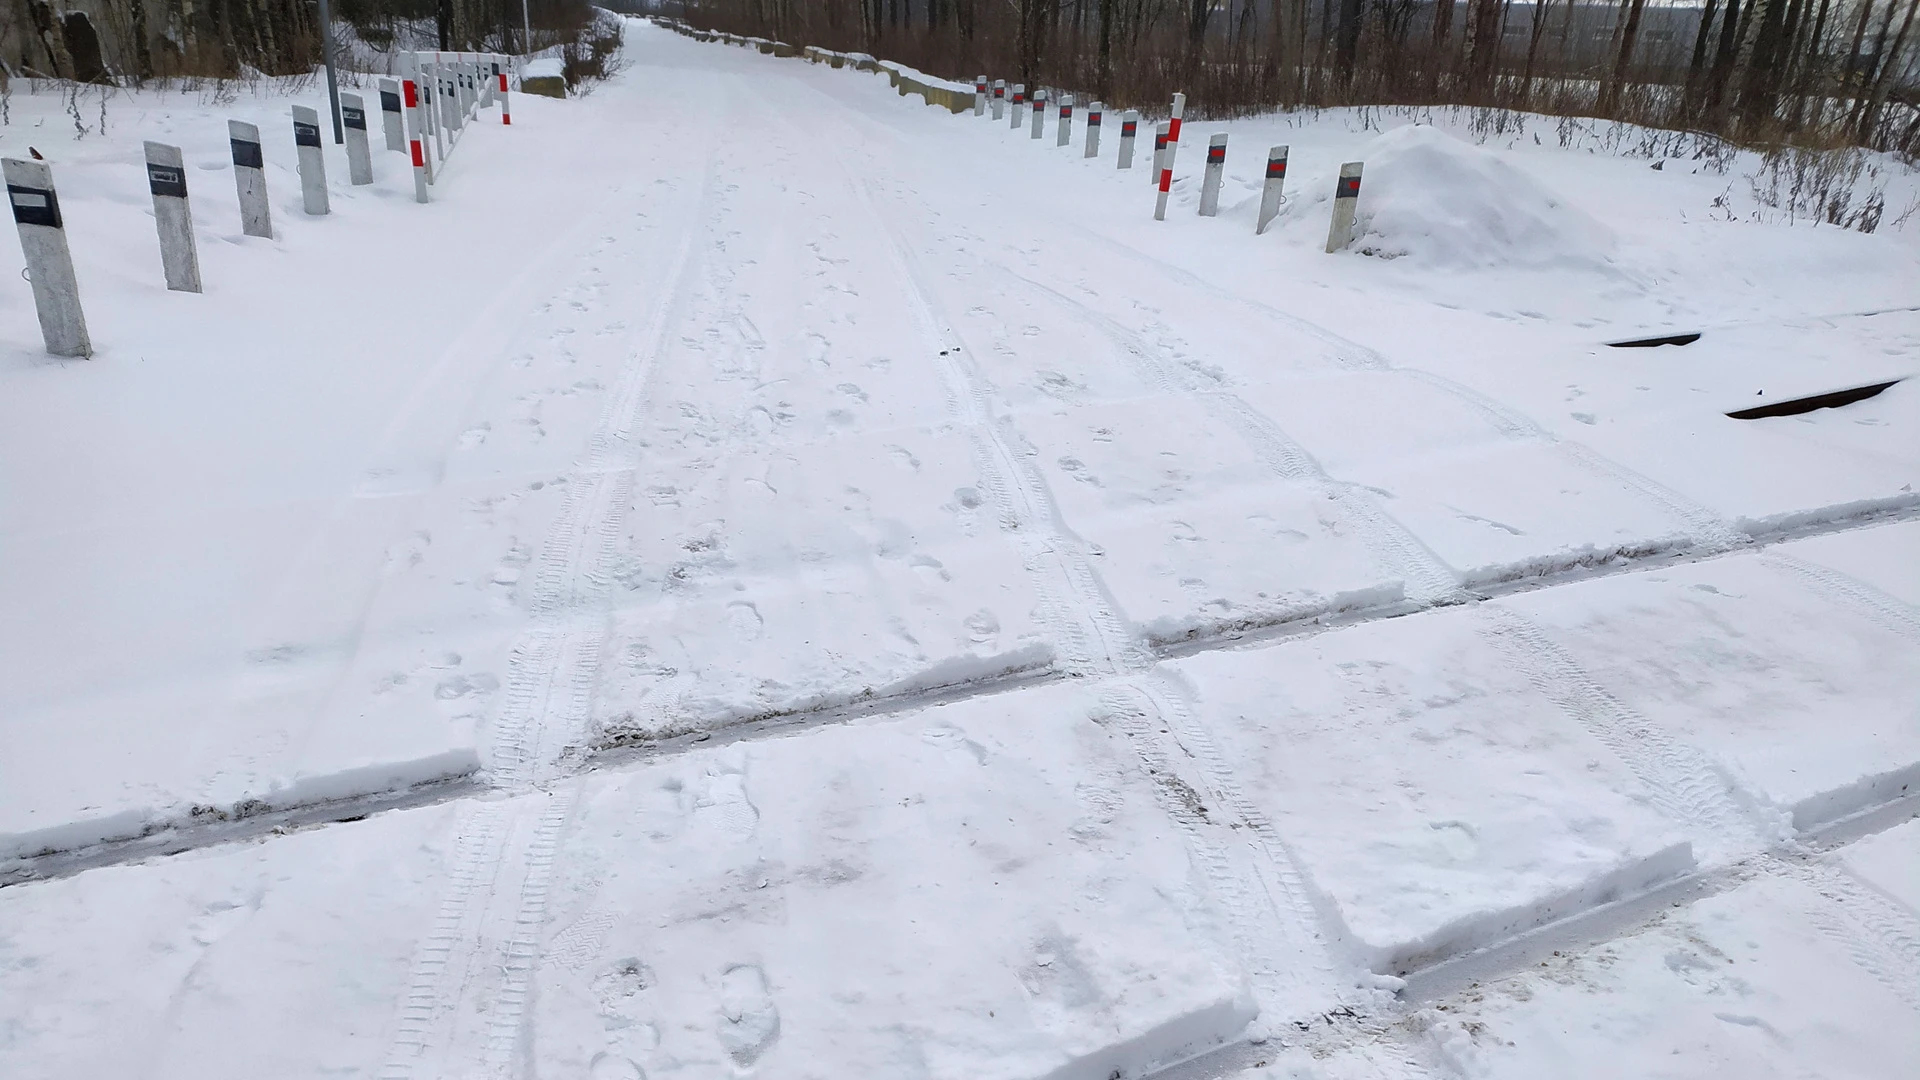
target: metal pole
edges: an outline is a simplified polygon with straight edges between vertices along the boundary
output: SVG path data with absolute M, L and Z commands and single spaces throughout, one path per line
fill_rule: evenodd
M 531 54 L 531 32 L 528 0 L 522 0 L 523 16 L 523 55 Z
M 343 144 L 345 140 L 334 60 L 334 48 L 328 0 L 317 0 L 322 37 L 323 61 L 325 71 L 335 139 L 336 144 Z

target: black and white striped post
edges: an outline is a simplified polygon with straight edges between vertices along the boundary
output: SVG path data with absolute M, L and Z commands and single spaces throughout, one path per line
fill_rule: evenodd
M 1084 125 L 1085 129 L 1085 146 L 1083 157 L 1089 159 L 1097 157 L 1099 140 L 1103 114 L 1103 102 L 1096 101 L 1089 104 Z
M 90 356 L 92 351 L 79 296 L 76 277 L 49 166 L 40 160 L 0 159 L 0 165 L 17 229 L 46 350 L 57 357 Z
M 1176 158 L 1185 100 L 1184 93 L 1174 93 L 1173 98 L 1165 148 L 1160 165 L 1159 188 L 1156 203 L 1155 220 L 1164 220 L 1171 189 L 1173 170 Z
M 178 147 L 147 141 L 144 145 L 146 169 L 152 198 L 166 284 L 169 290 L 199 293 L 202 289 L 182 155 Z
M 1256 227 L 1256 235 L 1262 234 L 1277 214 L 1282 201 L 1289 147 L 1285 145 L 1271 147 L 1267 162 L 1260 209 Z
M 1154 145 L 1153 166 L 1150 176 L 1151 183 L 1157 188 L 1160 182 L 1161 169 L 1165 156 L 1169 125 L 1167 121 L 1161 121 L 1156 125 Z
M 344 131 L 350 183 L 356 186 L 368 185 L 373 182 L 366 112 L 363 99 L 357 94 L 342 92 L 339 97 Z
M 416 201 L 423 204 L 429 201 L 428 187 L 431 177 L 424 136 L 421 127 L 421 113 L 416 84 L 411 78 L 403 81 L 404 102 L 406 107 L 406 116 L 410 130 L 409 147 L 415 185 Z
M 1012 88 L 1011 119 L 1010 127 L 1016 131 L 1021 127 L 1024 119 L 1025 89 L 1024 84 L 1015 84 Z
M 266 186 L 261 138 L 256 125 L 239 121 L 229 121 L 231 153 L 244 235 L 266 238 L 272 237 L 270 212 Z
M 308 106 L 292 106 L 293 129 L 303 196 L 303 207 L 307 214 L 316 216 L 329 214 L 330 209 L 317 113 Z
M 987 76 L 981 75 L 975 79 L 975 99 L 973 112 L 976 117 L 984 116 L 986 108 L 988 81 Z
M 1351 162 L 1342 164 L 1337 184 L 1326 250 L 1327 253 L 1334 253 L 1347 247 L 1352 242 L 1356 216 L 1357 202 L 1361 182 L 1362 162 Z
M 1117 162 L 1117 169 L 1124 170 L 1132 168 L 1139 118 L 1136 110 L 1129 109 L 1123 112 Z
M 1006 94 L 1006 84 L 1004 79 L 995 79 L 992 85 L 991 119 L 996 122 L 1003 119 Z
M 1198 212 L 1200 216 L 1217 216 L 1220 191 L 1222 185 L 1228 136 L 1225 132 L 1211 136 L 1208 147 Z
M 1069 94 L 1063 94 L 1060 101 L 1057 131 L 1057 146 L 1063 148 L 1069 145 L 1072 127 L 1072 119 L 1074 104 L 1074 97 Z
M 402 102 L 399 82 L 391 78 L 382 78 L 379 82 L 379 94 L 386 150 L 404 153 L 408 152 L 407 142 L 403 131 Z
M 1043 130 L 1048 94 L 1044 88 L 1034 90 L 1032 99 L 1030 140 L 1040 140 L 1043 136 Z

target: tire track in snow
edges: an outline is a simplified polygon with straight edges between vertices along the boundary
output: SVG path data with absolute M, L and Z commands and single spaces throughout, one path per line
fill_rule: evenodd
M 1302 874 L 1240 786 L 1230 766 L 1165 677 L 1152 670 L 1153 657 L 1127 629 L 1080 543 L 1067 529 L 1030 450 L 1010 420 L 992 416 L 992 387 L 971 361 L 962 335 L 946 320 L 906 241 L 863 183 L 862 190 L 887 235 L 889 248 L 907 286 L 916 319 L 951 388 L 960 419 L 980 440 L 986 482 L 1003 501 L 1001 510 L 1027 557 L 1027 564 L 1074 674 L 1121 676 L 1100 694 L 1109 716 L 1117 721 L 1153 782 L 1159 804 L 1182 832 L 1190 854 L 1224 910 L 1264 1024 L 1277 1024 L 1326 999 L 1335 980 L 1322 917 L 1312 902 Z M 1238 842 L 1208 815 L 1207 804 L 1227 807 L 1250 837 Z
M 1482 621 L 1480 633 L 1512 662 L 1540 692 L 1611 751 L 1648 790 L 1650 801 L 1676 822 L 1693 827 L 1695 842 L 1707 840 L 1714 855 L 1764 848 L 1783 839 L 1784 822 L 1764 823 L 1759 812 L 1710 757 L 1638 714 L 1595 681 L 1566 650 L 1549 639 L 1533 622 L 1510 610 L 1491 604 L 1475 608 Z
M 1882 628 L 1911 642 L 1920 642 L 1920 611 L 1904 601 L 1843 572 L 1780 551 L 1770 551 L 1760 556 L 1762 562 L 1799 579 L 1801 583 L 1820 596 L 1853 610 Z
M 1920 917 L 1842 868 L 1824 863 L 1811 863 L 1792 867 L 1788 874 L 1812 888 L 1829 903 L 1811 912 L 1813 926 L 1857 965 L 1882 983 L 1910 1008 L 1920 1013 Z
M 383 1080 L 470 1074 L 461 1057 L 488 1076 L 514 1076 L 550 875 L 559 835 L 576 801 L 580 781 L 563 784 L 543 797 L 532 789 L 553 777 L 560 754 L 584 741 L 607 630 L 605 618 L 581 620 L 573 614 L 605 605 L 626 514 L 631 506 L 639 450 L 632 436 L 653 368 L 687 292 L 695 240 L 713 207 L 718 147 L 709 137 L 696 209 L 671 216 L 688 224 L 660 276 L 666 287 L 642 287 L 641 294 L 656 298 L 646 322 L 626 340 L 628 359 L 591 435 L 584 459 L 574 471 L 561 510 L 541 546 L 539 565 L 523 603 L 535 620 L 510 652 L 505 695 L 487 740 L 489 776 L 495 786 L 520 798 L 485 804 L 460 824 L 442 914 L 418 950 Z M 548 806 L 532 821 L 531 802 L 544 797 Z
M 974 255 L 984 265 L 1023 282 L 1076 314 L 1142 368 L 1153 373 L 1153 384 L 1169 393 L 1188 395 L 1236 432 L 1270 470 L 1285 480 L 1313 485 L 1332 502 L 1335 512 L 1359 536 L 1381 567 L 1401 578 L 1408 600 L 1426 606 L 1464 601 L 1459 576 L 1408 529 L 1383 508 L 1372 491 L 1353 484 L 1334 480 L 1311 454 L 1274 421 L 1231 391 L 1199 385 L 1191 372 L 1169 363 L 1138 335 L 1084 303 L 993 259 Z

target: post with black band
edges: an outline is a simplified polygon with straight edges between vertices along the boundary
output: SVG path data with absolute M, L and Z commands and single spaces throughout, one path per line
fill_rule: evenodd
M 379 82 L 379 94 L 386 150 L 407 154 L 409 150 L 403 127 L 401 84 L 393 78 L 382 78 Z
M 295 105 L 291 110 L 299 173 L 302 185 L 304 211 L 310 215 L 319 216 L 328 214 L 330 210 L 318 116 L 312 108 Z
M 1102 102 L 1094 101 L 1088 107 L 1084 123 L 1085 131 L 1085 145 L 1083 158 L 1089 159 L 1097 157 L 1099 150 L 1099 139 L 1103 116 L 1104 106 Z
M 8 197 L 18 231 L 45 346 L 49 354 L 65 357 L 89 357 L 92 351 L 77 290 L 77 281 L 49 166 L 40 161 L 8 158 L 0 162 Z
M 153 203 L 166 283 L 169 290 L 198 293 L 202 290 L 182 153 L 178 147 L 148 141 L 144 144 L 146 168 Z
M 1137 110 L 1130 109 L 1123 112 L 1117 164 L 1118 171 L 1132 168 L 1139 116 Z
M 244 235 L 271 239 L 272 233 L 260 133 L 256 125 L 239 121 L 229 121 L 229 129 L 232 158 Z
M 350 183 L 356 186 L 372 184 L 373 180 L 367 125 L 367 117 L 363 99 L 358 94 L 343 92 L 340 96 L 341 113 L 345 131 Z

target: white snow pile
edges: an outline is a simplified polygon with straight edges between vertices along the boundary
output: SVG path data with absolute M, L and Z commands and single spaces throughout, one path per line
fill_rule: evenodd
M 1517 266 L 1540 268 L 1599 269 L 1613 266 L 1614 237 L 1608 228 L 1507 160 L 1423 124 L 1389 131 L 1370 142 L 1360 156 L 1365 165 L 1354 251 L 1384 258 L 1408 257 L 1435 266 L 1486 268 Z

